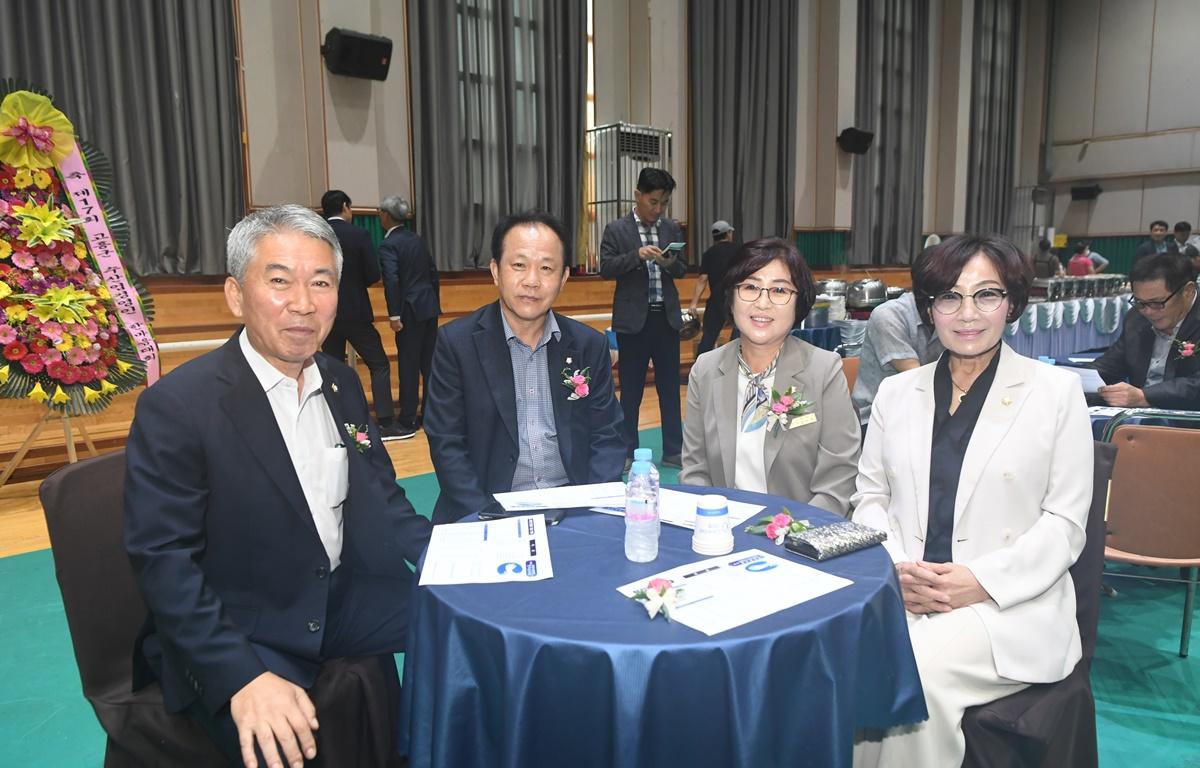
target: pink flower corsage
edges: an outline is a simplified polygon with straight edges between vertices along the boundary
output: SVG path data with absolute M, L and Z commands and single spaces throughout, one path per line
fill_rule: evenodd
M 1180 358 L 1189 358 L 1194 355 L 1196 346 L 1195 342 L 1187 341 L 1177 339 L 1173 341 Z
M 670 613 L 682 588 L 674 588 L 670 580 L 661 578 L 654 578 L 647 583 L 646 587 L 634 593 L 631 598 L 643 603 L 651 620 L 661 613 L 669 623 L 671 619 Z
M 357 425 L 350 423 L 345 423 L 344 425 L 347 435 L 352 442 L 359 453 L 365 453 L 371 446 L 368 430 L 366 425 Z
M 783 544 L 786 537 L 789 533 L 798 533 L 811 527 L 808 520 L 797 520 L 793 518 L 789 510 L 785 507 L 781 512 L 773 516 L 761 518 L 759 523 L 745 527 L 745 531 L 752 534 L 764 534 L 778 545 Z
M 570 401 L 578 400 L 588 396 L 589 392 L 590 376 L 590 368 L 577 369 L 573 370 L 569 367 L 563 369 L 562 373 L 563 381 L 563 385 L 569 388 L 571 392 L 567 399 Z M 569 357 L 566 362 L 569 364 L 571 361 Z

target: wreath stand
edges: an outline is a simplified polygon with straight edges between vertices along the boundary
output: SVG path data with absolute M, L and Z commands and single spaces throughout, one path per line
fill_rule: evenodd
M 57 419 L 61 421 L 68 454 L 68 462 L 72 464 L 78 461 L 72 425 L 72 414 L 65 412 L 58 412 L 49 409 L 34 426 L 30 433 L 0 474 L 0 488 L 4 485 L 22 461 L 43 429 L 49 424 Z M 95 457 L 98 453 L 82 421 L 76 421 L 75 426 L 78 430 L 90 454 Z

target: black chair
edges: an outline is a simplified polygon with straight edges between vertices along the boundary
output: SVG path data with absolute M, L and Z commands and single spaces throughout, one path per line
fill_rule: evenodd
M 1075 587 L 1077 607 L 1076 616 L 1081 638 L 1082 658 L 1068 677 L 1056 683 L 1034 685 L 1002 699 L 967 709 L 962 724 L 967 743 L 963 768 L 1001 768 L 1035 766 L 1085 768 L 1098 765 L 1098 757 L 1094 703 L 1089 675 L 1096 644 L 1105 542 L 1105 515 L 1108 486 L 1117 452 L 1113 444 L 1096 442 L 1093 497 L 1087 525 L 1085 547 L 1070 571 Z
M 227 761 L 197 723 L 189 717 L 167 712 L 157 683 L 133 692 L 131 684 L 134 642 L 147 613 L 122 542 L 124 450 L 118 451 L 65 466 L 46 478 L 40 489 L 56 570 L 84 694 L 107 735 L 105 768 L 120 766 L 225 766 Z M 382 767 L 401 762 L 393 756 L 399 700 L 399 680 L 392 655 L 331 660 L 323 666 L 310 693 L 319 713 L 318 758 L 311 765 Z

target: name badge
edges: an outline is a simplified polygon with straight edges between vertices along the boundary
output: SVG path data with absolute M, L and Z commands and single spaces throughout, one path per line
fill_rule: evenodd
M 795 417 L 791 422 L 788 429 L 793 429 L 817 422 L 817 415 L 814 413 L 807 413 Z

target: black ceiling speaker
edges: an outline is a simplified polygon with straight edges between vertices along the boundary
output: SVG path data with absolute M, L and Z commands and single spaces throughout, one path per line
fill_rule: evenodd
M 870 147 L 874 137 L 874 133 L 851 127 L 843 130 L 838 136 L 836 140 L 838 145 L 843 151 L 853 154 L 864 154 Z
M 334 74 L 382 81 L 387 79 L 392 53 L 393 43 L 389 38 L 337 28 L 331 28 L 326 35 L 324 45 L 320 48 L 328 70 Z
M 1071 198 L 1073 201 L 1084 200 L 1094 200 L 1102 192 L 1102 188 L 1096 184 L 1091 185 L 1079 186 L 1071 186 Z

